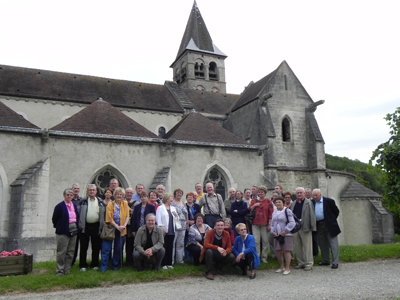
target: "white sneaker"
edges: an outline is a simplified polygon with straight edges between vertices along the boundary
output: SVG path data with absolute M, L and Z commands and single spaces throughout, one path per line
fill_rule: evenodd
M 268 262 L 266 258 L 262 258 L 261 262 L 262 260 L 262 264 L 263 263 L 267 264 Z
M 280 273 L 285 271 L 284 267 L 283 269 L 279 269 L 274 272 L 279 273 Z
M 85 272 L 86 270 L 86 268 L 81 268 L 80 270 L 81 272 Z
M 163 266 L 162 269 L 167 270 L 169 268 L 167 266 Z
M 290 271 L 286 271 L 286 269 L 283 273 L 283 275 L 287 275 L 290 274 Z
M 168 269 L 173 269 L 175 268 L 171 265 L 170 265 L 166 267 L 168 267 Z
M 96 271 L 98 270 L 98 267 L 94 267 L 93 270 Z

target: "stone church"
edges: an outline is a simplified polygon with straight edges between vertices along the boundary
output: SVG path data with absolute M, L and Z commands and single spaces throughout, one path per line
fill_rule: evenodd
M 381 204 L 382 197 L 354 181 L 354 175 L 326 170 L 324 141 L 315 117 L 317 108 L 323 101 L 314 102 L 285 60 L 277 68 L 258 81 L 250 82 L 240 95 L 226 94 L 225 67 L 226 55 L 214 44 L 195 1 L 178 52 L 171 65 L 173 77 L 161 85 L 1 65 L 0 66 L 0 250 L 11 250 L 19 248 L 34 255 L 34 261 L 55 260 L 55 235 L 51 220 L 54 206 L 63 199 L 62 191 L 78 182 L 84 197 L 87 185 L 94 182 L 101 193 L 111 178 L 117 178 L 124 189 L 142 183 L 148 191 L 163 183 L 168 192 L 180 187 L 186 193 L 193 190 L 196 183 L 214 182 L 218 192 L 225 198 L 230 187 L 242 190 L 253 185 L 266 185 L 271 191 L 277 183 L 282 185 L 285 191 L 293 191 L 299 186 L 322 189 L 324 195 L 334 198 L 340 210 L 339 222 L 343 232 L 339 237 L 340 244 L 365 244 L 394 242 L 394 236 L 392 216 Z

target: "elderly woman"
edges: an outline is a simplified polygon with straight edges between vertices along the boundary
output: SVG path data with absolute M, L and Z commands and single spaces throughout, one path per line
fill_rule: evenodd
M 148 195 L 146 191 L 142 191 L 140 194 L 141 204 L 139 204 L 135 206 L 133 211 L 131 225 L 132 235 L 135 236 L 138 229 L 144 225 L 146 224 L 145 219 L 147 215 L 147 214 L 151 213 L 155 215 L 155 206 L 152 205 L 148 203 Z
M 127 224 L 129 220 L 129 208 L 128 203 L 124 201 L 125 193 L 124 189 L 120 188 L 115 188 L 113 195 L 115 200 L 111 202 L 107 205 L 106 212 L 106 219 L 105 221 L 107 225 L 112 225 L 115 229 L 115 240 L 103 240 L 102 242 L 101 267 L 100 271 L 105 272 L 108 268 L 109 254 L 114 243 L 112 262 L 112 270 L 117 270 L 122 264 L 122 256 L 123 246 L 127 232 Z
M 284 195 L 284 206 L 287 208 L 291 209 L 292 199 L 292 194 L 290 192 L 286 192 Z
M 231 243 L 232 246 L 235 240 L 235 238 L 234 231 L 232 229 L 232 222 L 230 218 L 225 218 L 224 221 L 224 230 L 228 232 L 230 237 Z
M 245 217 L 248 213 L 248 207 L 247 203 L 243 200 L 243 196 L 242 192 L 238 190 L 235 194 L 235 200 L 232 204 L 230 209 L 230 213 L 232 222 L 232 229 L 236 228 L 236 225 L 240 223 L 246 223 L 246 221 Z M 235 229 L 234 231 L 234 235 L 236 238 L 239 234 Z
M 149 193 L 149 197 L 148 204 L 153 205 L 155 209 L 156 212 L 159 205 L 157 204 L 158 196 L 157 192 L 155 191 L 150 191 Z
M 293 249 L 293 235 L 289 232 L 294 228 L 295 224 L 292 211 L 284 206 L 284 200 L 280 197 L 276 199 L 276 204 L 277 210 L 273 214 L 271 227 L 271 231 L 274 236 L 274 247 L 276 254 L 280 267 L 276 272 L 278 273 L 283 272 L 283 275 L 288 275 L 290 272 L 291 252 Z M 284 267 L 283 256 L 284 252 L 285 261 L 286 265 Z
M 175 235 L 175 221 L 178 217 L 175 207 L 171 205 L 174 200 L 173 195 L 167 193 L 164 194 L 162 202 L 165 204 L 160 206 L 159 205 L 156 216 L 157 224 L 163 230 L 164 238 L 164 243 L 165 255 L 162 261 L 163 270 L 168 268 L 173 269 L 172 263 L 173 259 L 173 246 Z
M 256 276 L 255 269 L 259 267 L 260 263 L 259 257 L 257 254 L 255 240 L 253 236 L 247 233 L 247 226 L 243 223 L 238 223 L 235 228 L 239 235 L 235 240 L 232 250 L 236 257 L 235 262 L 242 270 L 242 275 L 246 276 L 247 272 L 246 268 L 248 266 L 251 273 L 249 278 L 253 280 Z
M 192 225 L 189 230 L 188 240 L 186 248 L 192 256 L 194 261 L 194 265 L 197 266 L 199 265 L 199 260 L 201 252 L 203 248 L 204 240 L 207 231 L 211 230 L 210 226 L 204 223 L 204 215 L 200 213 L 197 213 L 194 218 L 196 223 Z
M 175 207 L 178 217 L 180 225 L 176 226 L 175 234 L 175 238 L 173 244 L 174 248 L 173 253 L 174 253 L 172 263 L 175 261 L 179 264 L 184 264 L 183 258 L 184 256 L 185 236 L 186 230 L 190 229 L 189 228 L 188 217 L 188 212 L 185 205 L 182 200 L 183 192 L 181 189 L 174 189 L 174 200 L 171 205 Z
M 244 197 L 243 199 L 246 203 L 249 208 L 252 199 L 251 198 L 251 194 L 252 196 L 251 190 L 249 188 L 245 188 L 243 194 L 244 192 Z
M 256 198 L 252 200 L 250 205 L 249 210 L 255 210 L 255 215 L 252 224 L 253 235 L 255 238 L 257 250 L 258 255 L 260 256 L 263 263 L 267 263 L 267 255 L 269 247 L 269 242 L 268 242 L 271 223 L 272 215 L 274 210 L 273 205 L 270 199 L 266 198 L 266 196 L 268 189 L 264 186 L 260 186 L 258 189 L 258 199 Z M 260 253 L 260 246 L 262 242 L 262 253 Z
M 56 275 L 59 276 L 70 274 L 70 270 L 75 250 L 75 245 L 77 239 L 79 216 L 76 204 L 72 202 L 75 193 L 70 188 L 63 191 L 64 200 L 59 203 L 55 206 L 52 218 L 52 222 L 55 229 L 57 246 L 57 255 L 56 259 L 57 263 L 56 268 Z

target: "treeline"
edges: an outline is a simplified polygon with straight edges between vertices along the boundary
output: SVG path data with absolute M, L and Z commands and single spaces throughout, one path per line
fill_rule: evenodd
M 385 182 L 385 173 L 381 170 L 366 163 L 364 163 L 358 160 L 352 160 L 346 157 L 340 157 L 326 154 L 326 167 L 333 170 L 351 173 L 356 176 L 356 181 L 368 188 L 382 195 L 384 194 Z

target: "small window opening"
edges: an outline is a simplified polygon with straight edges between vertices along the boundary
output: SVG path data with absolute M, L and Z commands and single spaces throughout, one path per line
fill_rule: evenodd
M 288 76 L 284 75 L 284 82 L 285 90 L 289 89 L 287 87 L 287 77 Z
M 166 131 L 165 127 L 161 126 L 158 128 L 158 136 L 162 138 L 166 133 Z
M 290 127 L 290 123 L 288 119 L 287 118 L 284 118 L 283 122 L 282 120 L 282 140 L 285 142 L 290 142 L 291 140 Z
M 198 78 L 203 78 L 205 77 L 204 72 L 204 65 L 205 64 L 196 62 L 195 65 L 195 77 Z
M 212 80 L 218 80 L 217 67 L 216 63 L 215 62 L 211 62 L 209 65 L 209 79 Z

